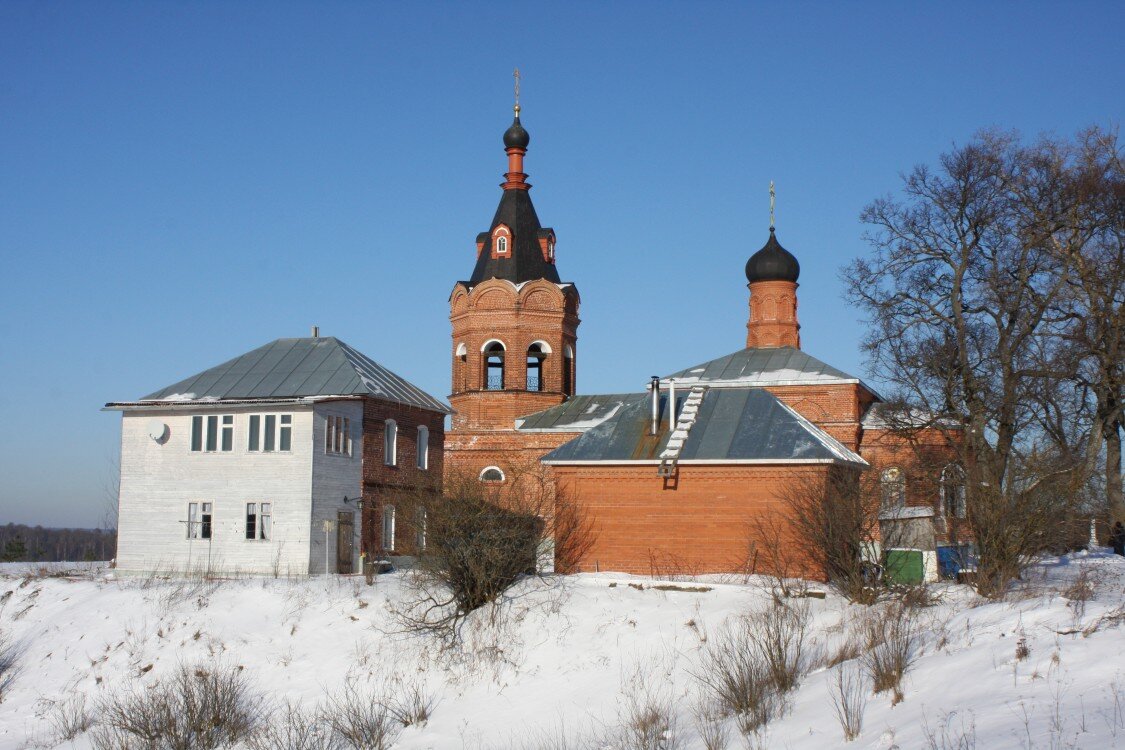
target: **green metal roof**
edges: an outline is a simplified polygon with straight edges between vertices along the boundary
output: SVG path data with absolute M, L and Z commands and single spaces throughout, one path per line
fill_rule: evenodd
M 280 399 L 337 396 L 370 396 L 434 411 L 451 413 L 447 405 L 338 339 L 333 337 L 278 339 L 242 355 L 142 397 L 138 402 L 176 402 Z
M 757 388 L 706 389 L 699 402 L 697 414 L 678 453 L 678 462 L 737 463 L 803 462 L 866 465 L 862 458 L 763 389 Z M 542 461 L 552 464 L 599 462 L 618 463 L 658 461 L 668 448 L 672 435 L 667 426 L 667 390 L 660 395 L 658 435 L 650 435 L 651 409 L 649 398 L 644 396 L 625 403 L 612 416 L 546 455 Z M 688 391 L 677 392 L 677 415 L 681 414 Z

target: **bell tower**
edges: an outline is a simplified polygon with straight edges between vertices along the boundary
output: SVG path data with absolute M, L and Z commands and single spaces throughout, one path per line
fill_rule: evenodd
M 476 470 L 503 463 L 505 453 L 537 452 L 533 438 L 517 432 L 516 419 L 562 403 L 575 392 L 579 294 L 573 283 L 561 281 L 556 265 L 556 236 L 553 229 L 542 227 L 533 206 L 523 162 L 531 137 L 521 124 L 517 77 L 517 97 L 514 120 L 502 137 L 508 161 L 499 204 L 488 230 L 475 236 L 476 262 L 469 280 L 456 282 L 450 296 L 451 346 L 451 381 L 452 429 L 447 432 L 447 466 L 454 470 Z

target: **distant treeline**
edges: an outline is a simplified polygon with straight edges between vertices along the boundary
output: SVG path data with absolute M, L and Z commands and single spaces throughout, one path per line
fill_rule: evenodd
M 116 530 L 86 529 L 60 529 L 9 523 L 0 527 L 0 561 L 11 562 L 105 561 L 114 558 L 116 550 Z

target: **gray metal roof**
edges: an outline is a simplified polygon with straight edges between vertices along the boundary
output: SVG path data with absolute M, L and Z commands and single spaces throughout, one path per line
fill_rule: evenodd
M 522 431 L 563 432 L 581 432 L 597 425 L 616 414 L 624 405 L 647 398 L 643 393 L 626 394 L 580 395 L 570 398 L 560 405 L 517 419 L 516 428 Z
M 704 384 L 711 387 L 753 387 L 787 385 L 847 383 L 863 383 L 860 379 L 827 364 L 798 349 L 791 347 L 745 348 L 711 361 L 673 373 L 663 379 L 674 378 L 679 385 Z
M 174 403 L 201 401 L 294 398 L 334 396 L 369 396 L 449 414 L 449 407 L 355 349 L 333 337 L 279 339 L 143 397 L 137 401 Z
M 757 388 L 707 389 L 702 399 L 698 414 L 679 453 L 679 463 L 839 463 L 866 465 L 863 459 L 764 390 Z M 656 463 L 672 435 L 667 428 L 667 395 L 665 391 L 660 398 L 660 435 L 649 436 L 651 413 L 649 399 L 644 397 L 625 403 L 614 415 L 546 455 L 542 461 L 549 464 L 597 462 L 624 463 L 636 461 Z M 677 409 L 681 408 L 689 393 L 677 393 Z

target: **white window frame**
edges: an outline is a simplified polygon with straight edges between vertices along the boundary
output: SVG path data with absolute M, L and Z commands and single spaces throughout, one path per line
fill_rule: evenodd
M 511 243 L 512 239 L 511 230 L 505 225 L 498 225 L 493 231 L 492 241 L 494 254 L 498 256 L 511 256 Z
M 387 419 L 384 424 L 384 464 L 388 466 L 397 466 L 397 442 L 398 426 L 396 421 L 392 419 Z
M 330 414 L 325 417 L 325 431 L 324 450 L 325 454 L 347 457 L 352 456 L 353 443 L 350 426 L 350 418 L 345 416 Z
M 248 415 L 247 424 L 247 451 L 254 453 L 292 453 L 293 413 L 270 413 L 258 413 Z M 282 449 L 282 437 L 288 437 L 289 447 Z M 267 427 L 269 421 L 273 422 L 272 435 Z M 267 449 L 267 437 L 272 447 Z M 258 424 L 256 430 L 253 426 L 256 419 Z M 256 448 L 254 443 L 256 438 Z
M 190 540 L 205 539 L 210 540 L 213 535 L 214 526 L 213 503 L 205 501 L 193 501 L 188 503 L 188 512 L 186 538 Z
M 429 428 L 421 424 L 417 429 L 416 460 L 416 468 L 423 470 L 429 470 Z
M 500 467 L 494 465 L 485 467 L 480 473 L 478 479 L 483 482 L 498 483 L 506 481 L 506 475 Z M 500 479 L 485 479 L 484 475 L 491 470 L 496 470 L 500 475 Z
M 396 517 L 395 505 L 383 505 L 382 518 L 382 545 L 384 550 L 389 551 L 394 551 L 395 547 Z
M 244 514 L 243 537 L 245 541 L 269 541 L 272 536 L 272 501 L 247 501 L 244 505 Z M 250 526 L 250 515 L 254 515 L 253 527 Z
M 189 445 L 189 451 L 210 453 L 233 452 L 234 414 L 199 414 L 190 416 Z M 230 439 L 228 444 L 224 439 L 228 435 Z M 195 448 L 198 437 L 199 448 Z M 209 447 L 213 442 L 215 447 Z

